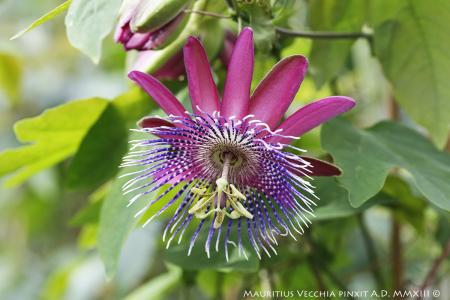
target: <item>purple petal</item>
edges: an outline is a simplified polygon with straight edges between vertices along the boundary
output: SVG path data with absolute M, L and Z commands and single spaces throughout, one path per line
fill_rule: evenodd
M 226 30 L 225 35 L 223 48 L 220 54 L 220 59 L 223 64 L 227 69 L 228 67 L 230 62 L 233 49 L 236 42 L 236 37 L 234 33 L 229 30 Z
M 145 117 L 140 120 L 137 123 L 140 128 L 152 128 L 164 126 L 171 127 L 175 127 L 174 124 L 164 119 L 157 117 Z
M 133 35 L 129 26 L 129 23 L 127 23 L 122 26 L 117 26 L 114 37 L 115 42 L 124 44 L 128 42 L 129 40 Z
M 147 43 L 151 35 L 151 33 L 134 33 L 129 40 L 125 43 L 124 42 L 124 46 L 127 51 L 130 50 L 134 49 L 138 50 L 142 50 L 144 45 Z
M 225 84 L 223 99 L 221 109 L 221 114 L 225 117 L 229 117 L 234 116 L 238 118 L 244 117 L 248 111 L 248 104 L 250 96 L 250 90 L 253 72 L 254 60 L 253 32 L 251 28 L 246 27 L 242 31 L 239 36 L 234 47 L 230 63 L 228 68 L 228 72 Z
M 341 175 L 342 171 L 336 166 L 328 162 L 314 158 L 302 156 L 301 158 L 309 163 L 313 166 L 309 169 L 313 172 L 308 175 L 312 176 L 337 176 Z
M 204 49 L 199 40 L 191 36 L 184 47 L 184 59 L 189 87 L 189 92 L 192 102 L 192 108 L 195 113 L 199 113 L 197 106 L 204 111 L 211 114 L 215 111 L 219 111 L 219 98 L 217 89 L 212 76 L 207 56 Z
M 185 109 L 175 96 L 163 85 L 154 77 L 145 73 L 138 71 L 131 71 L 128 76 L 146 91 L 163 110 L 169 115 L 176 115 L 181 116 L 185 115 Z
M 349 110 L 355 106 L 355 101 L 349 97 L 339 96 L 331 96 L 314 102 L 302 107 L 280 124 L 277 129 L 282 129 L 280 134 L 288 136 L 293 136 L 298 137 L 321 124 Z M 268 140 L 273 143 L 280 142 L 288 143 L 290 139 L 279 137 L 273 137 Z
M 175 80 L 179 79 L 181 75 L 185 74 L 185 67 L 183 61 L 183 53 L 181 50 L 173 56 L 157 70 L 152 74 L 152 75 L 161 80 Z M 149 50 L 152 51 L 154 50 Z
M 185 69 L 183 61 L 183 53 L 181 50 L 171 57 L 160 67 L 155 71 L 150 74 L 159 80 L 177 80 L 185 73 Z M 159 59 L 158 51 L 152 50 L 148 50 L 146 51 L 139 51 L 136 59 L 134 63 L 130 68 L 130 70 L 140 71 L 144 72 Z
M 304 56 L 296 55 L 284 59 L 275 65 L 258 86 L 251 97 L 249 109 L 249 114 L 254 114 L 256 119 L 260 120 L 268 124 L 271 129 L 275 128 L 293 100 L 302 82 L 307 69 L 308 63 Z

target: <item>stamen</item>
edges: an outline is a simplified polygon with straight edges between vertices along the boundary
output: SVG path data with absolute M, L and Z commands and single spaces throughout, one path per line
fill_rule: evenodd
M 226 216 L 233 220 L 242 217 L 253 219 L 253 215 L 249 212 L 239 200 L 246 201 L 246 196 L 239 191 L 233 184 L 229 184 L 228 177 L 232 162 L 236 161 L 234 154 L 225 152 L 227 153 L 223 153 L 223 167 L 221 177 L 216 180 L 216 187 L 214 193 L 206 193 L 208 188 L 202 188 L 192 187 L 191 192 L 202 197 L 189 209 L 188 213 L 195 215 L 195 218 L 204 219 L 216 213 L 213 226 L 216 229 L 220 228 Z M 227 211 L 230 207 L 233 208 L 231 212 Z M 212 208 L 208 211 L 206 211 L 208 206 Z

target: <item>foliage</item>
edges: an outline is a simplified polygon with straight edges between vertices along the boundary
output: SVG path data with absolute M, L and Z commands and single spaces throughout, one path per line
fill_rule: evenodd
M 0 15 L 5 23 L 0 32 L 14 40 L 0 45 L 0 173 L 3 187 L 0 205 L 0 226 L 5 229 L 0 247 L 0 269 L 7 270 L 0 286 L 0 299 L 28 299 L 40 294 L 42 299 L 175 299 L 188 294 L 193 298 L 241 298 L 244 290 L 307 290 L 382 289 L 391 290 L 399 276 L 404 288 L 410 289 L 421 284 L 435 259 L 449 246 L 450 176 L 449 134 L 450 124 L 450 64 L 448 30 L 450 26 L 450 5 L 448 1 L 403 0 L 395 1 L 326 0 L 308 1 L 195 1 L 178 36 L 162 49 L 155 50 L 153 58 L 143 69 L 150 73 L 156 73 L 181 50 L 189 35 L 202 38 L 211 63 L 214 79 L 222 90 L 225 79 L 224 38 L 247 25 L 253 26 L 256 44 L 255 68 L 252 89 L 280 58 L 300 54 L 309 57 L 309 72 L 289 111 L 314 99 L 336 94 L 352 96 L 358 101 L 354 111 L 304 135 L 295 145 L 338 165 L 344 173 L 336 178 L 312 178 L 318 198 L 312 223 L 298 242 L 279 239 L 278 256 L 260 259 L 249 250 L 247 259 L 230 245 L 230 261 L 212 245 L 209 259 L 200 240 L 188 257 L 189 238 L 165 250 L 161 241 L 164 226 L 173 212 L 173 207 L 147 226 L 143 226 L 148 217 L 159 210 L 173 194 L 165 195 L 142 216 L 134 216 L 149 201 L 161 195 L 161 190 L 150 193 L 144 200 L 127 206 L 132 194 L 123 195 L 122 186 L 128 179 L 119 165 L 128 148 L 129 141 L 140 138 L 139 133 L 131 133 L 139 119 L 147 115 L 165 115 L 147 95 L 131 85 L 125 76 L 122 48 L 111 41 L 121 2 L 101 0 L 29 1 L 25 6 L 10 0 L 17 12 L 8 17 L 0 2 Z M 164 82 L 183 103 L 189 102 L 185 75 Z M 403 251 L 401 258 L 391 256 L 391 223 L 399 224 Z M 449 261 L 442 260 L 432 283 L 439 289 L 439 279 L 448 277 Z M 401 259 L 405 268 L 401 275 L 392 267 L 396 259 Z M 333 33 L 358 33 L 358 38 L 337 38 Z M 133 64 L 137 53 L 127 53 L 127 68 Z M 332 33 L 324 37 L 313 36 L 318 32 Z M 56 17 L 68 11 L 64 21 Z M 281 28 L 297 32 L 287 35 Z M 379 99 L 379 95 L 388 95 L 389 100 Z M 204 239 L 207 233 L 201 231 L 199 240 Z M 22 24 L 31 24 L 20 32 Z M 51 10 L 38 18 L 46 8 Z

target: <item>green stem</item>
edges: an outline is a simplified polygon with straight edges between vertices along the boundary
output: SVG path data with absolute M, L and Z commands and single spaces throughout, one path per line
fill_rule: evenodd
M 224 275 L 222 272 L 218 272 L 217 275 L 216 283 L 215 298 L 216 300 L 220 300 L 223 299 L 223 285 Z
M 446 244 L 440 256 L 435 259 L 433 263 L 422 284 L 421 285 L 420 290 L 424 292 L 426 288 L 432 284 L 437 274 L 437 272 L 440 266 L 446 259 L 450 254 L 450 239 Z M 420 300 L 423 298 L 421 297 L 418 299 Z
M 396 219 L 392 211 L 393 216 L 392 217 L 392 228 L 391 243 L 392 267 L 393 269 L 392 274 L 393 286 L 393 290 L 401 290 L 403 287 L 403 255 L 401 239 L 401 225 Z M 401 299 L 399 296 L 397 299 Z
M 212 17 L 219 18 L 228 19 L 232 18 L 232 16 L 220 14 L 218 13 L 208 11 L 198 10 L 185 9 L 184 12 L 187 13 L 199 14 L 200 15 Z
M 354 39 L 363 38 L 371 40 L 373 36 L 371 33 L 361 32 L 337 32 L 315 31 L 296 31 L 281 27 L 276 27 L 276 31 L 281 34 L 288 36 L 305 38 L 314 39 Z
M 380 290 L 385 288 L 384 282 L 378 258 L 373 240 L 367 227 L 364 221 L 363 214 L 359 214 L 357 217 L 359 225 L 364 242 L 367 251 L 369 263 L 370 268 L 372 272 L 378 288 Z

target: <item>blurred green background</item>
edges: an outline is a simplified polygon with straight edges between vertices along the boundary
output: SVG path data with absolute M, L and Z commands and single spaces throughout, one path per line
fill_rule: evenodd
M 314 181 L 322 200 L 310 230 L 296 242 L 286 239 L 281 240 L 278 257 L 254 259 L 231 268 L 213 260 L 206 261 L 202 252 L 192 258 L 183 256 L 185 252 L 166 252 L 161 240 L 161 228 L 167 215 L 143 228 L 137 226 L 127 237 L 124 245 L 117 246 L 120 252 L 115 275 L 107 276 L 97 248 L 100 209 L 111 185 L 104 179 L 84 188 L 67 187 L 70 158 L 34 175 L 20 185 L 5 187 L 8 176 L 0 179 L 0 299 L 194 299 L 241 299 L 244 290 L 303 290 L 354 291 L 391 290 L 399 285 L 395 281 L 401 276 L 401 287 L 410 290 L 419 288 L 435 260 L 444 251 L 450 236 L 449 216 L 447 211 L 438 207 L 417 188 L 414 176 L 402 169 L 395 169 L 373 198 L 357 209 L 347 203 L 348 193 L 336 180 L 329 178 Z M 102 59 L 98 65 L 71 46 L 67 39 L 63 15 L 11 42 L 9 38 L 62 2 L 53 0 L 2 0 L 0 7 L 0 151 L 21 146 L 13 132 L 14 122 L 39 115 L 46 109 L 77 99 L 96 97 L 113 99 L 128 92 L 133 97 L 148 101 L 148 107 L 134 111 L 127 124 L 132 128 L 135 121 L 149 112 L 158 113 L 146 98 L 130 87 L 125 68 L 126 55 L 121 46 L 114 43 L 111 36 L 105 39 Z M 312 41 L 308 39 L 279 38 L 272 49 L 267 51 L 263 35 L 257 46 L 254 81 L 255 85 L 278 59 L 295 53 L 311 57 L 310 71 L 289 111 L 313 100 L 333 94 L 349 95 L 358 101 L 357 107 L 345 117 L 356 127 L 365 128 L 393 117 L 392 102 L 400 84 L 394 79 L 389 80 L 385 74 L 393 74 L 379 60 L 389 58 L 376 56 L 369 40 L 335 41 L 341 48 L 327 45 L 330 41 Z M 284 25 L 294 29 L 353 30 L 350 22 L 332 22 L 333 18 L 326 16 L 338 1 L 300 1 L 288 10 L 296 13 Z M 326 157 L 340 151 L 330 137 L 327 147 L 323 147 L 324 138 L 318 128 L 304 136 L 299 144 L 313 155 Z M 440 299 L 450 299 L 449 258 L 443 258 L 432 284 L 441 294 Z M 422 123 L 401 108 L 395 119 L 408 127 L 429 137 Z M 185 79 L 166 83 L 186 101 Z M 224 68 L 215 57 L 212 62 L 217 79 L 223 84 Z M 438 84 L 450 80 L 448 69 L 436 72 Z M 442 97 L 446 102 L 434 110 L 447 111 L 449 98 Z M 342 1 L 353 8 L 366 1 Z M 320 15 L 324 18 L 310 19 L 313 13 Z M 450 183 L 448 178 L 441 178 L 443 185 Z M 354 20 L 350 13 L 341 19 Z M 448 53 L 445 58 L 442 64 L 448 66 Z M 115 177 L 115 164 L 109 180 Z M 406 69 L 411 64 L 416 61 L 406 61 Z M 445 28 L 450 29 L 448 18 Z M 440 150 L 445 142 L 439 141 Z M 440 155 L 447 155 L 446 149 Z

